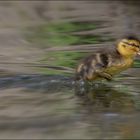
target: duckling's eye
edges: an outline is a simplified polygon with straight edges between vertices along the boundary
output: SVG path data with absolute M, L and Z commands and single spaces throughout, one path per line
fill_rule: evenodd
M 121 45 L 124 47 L 126 47 L 126 45 Z

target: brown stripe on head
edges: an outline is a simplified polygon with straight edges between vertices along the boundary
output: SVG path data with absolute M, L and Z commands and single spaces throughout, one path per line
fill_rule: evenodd
M 122 44 L 123 42 L 125 46 L 131 46 L 135 47 L 140 48 L 140 39 L 135 36 L 128 36 L 121 40 Z

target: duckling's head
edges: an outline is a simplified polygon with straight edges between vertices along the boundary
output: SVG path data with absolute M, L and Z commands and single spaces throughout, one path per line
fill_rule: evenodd
M 140 40 L 135 37 L 133 37 L 129 36 L 129 37 L 123 39 L 118 43 L 117 48 L 118 51 L 122 56 L 127 57 L 133 57 L 137 55 L 140 55 Z

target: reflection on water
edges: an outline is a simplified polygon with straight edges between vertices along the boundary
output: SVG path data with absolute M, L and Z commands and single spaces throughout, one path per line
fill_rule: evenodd
M 132 95 L 129 94 L 122 91 L 117 90 L 110 86 L 102 83 L 95 83 L 94 85 L 87 87 L 86 88 L 84 92 L 82 91 L 81 90 L 82 94 L 80 94 L 80 89 L 78 93 L 76 89 L 76 95 L 79 95 L 85 103 L 86 104 L 94 107 L 96 111 L 99 109 L 103 110 L 106 109 L 114 112 L 118 110 L 118 111 L 122 111 L 126 109 L 131 109 L 131 107 L 134 108 L 134 103 L 132 99 Z
M 18 2 L 14 1 L 0 2 L 0 60 L 0 138 L 25 139 L 41 139 L 45 138 L 49 139 L 53 138 L 68 139 L 66 138 L 77 139 L 113 139 L 140 138 L 140 93 L 140 74 L 139 70 L 140 64 L 140 60 L 138 56 L 134 67 L 116 77 L 110 82 L 97 82 L 87 87 L 82 86 L 78 87 L 73 80 L 73 71 L 79 60 L 85 56 L 91 54 L 99 48 L 113 45 L 115 40 L 129 32 L 133 32 L 139 36 L 139 25 L 140 21 L 139 16 L 139 2 L 131 1 L 127 2 L 123 1 L 112 1 L 111 3 L 107 1 L 88 1 L 81 1 L 44 1 L 32 2 L 28 1 Z

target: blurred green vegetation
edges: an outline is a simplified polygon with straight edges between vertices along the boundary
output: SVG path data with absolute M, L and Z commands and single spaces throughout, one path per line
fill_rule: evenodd
M 46 25 L 39 27 L 43 29 L 46 28 L 47 30 L 45 31 L 54 32 L 62 32 L 60 33 L 72 32 L 84 30 L 89 30 L 96 29 L 96 25 L 91 22 L 63 22 L 59 23 L 52 23 L 47 26 Z
M 67 76 L 71 76 L 71 73 L 65 71 L 53 69 L 43 68 L 38 68 L 38 69 L 42 74 L 49 75 L 60 75 Z
M 84 57 L 87 53 L 85 52 L 74 52 L 60 51 L 56 52 L 56 51 L 54 52 L 50 52 L 48 53 L 44 56 L 43 56 L 39 62 L 42 64 L 46 64 L 50 66 L 62 67 L 71 68 L 74 70 L 80 59 Z M 42 68 L 40 66 L 39 71 L 40 71 L 44 74 L 49 74 L 49 75 L 53 74 L 54 76 L 54 74 L 69 75 L 73 73 L 74 71 L 67 72 L 67 70 L 60 70 L 56 68 L 57 69 L 51 69 L 46 67 Z
M 76 65 L 78 60 L 85 56 L 87 54 L 83 52 L 66 52 L 62 51 L 64 52 L 51 52 L 49 53 L 45 56 L 43 58 L 40 62 L 42 63 L 46 63 L 54 66 L 63 66 L 73 68 L 75 68 Z
M 91 22 L 63 22 L 61 23 L 48 23 L 34 27 L 31 27 L 27 29 L 28 31 L 25 36 L 28 41 L 34 43 L 38 44 L 38 45 L 47 47 L 48 46 L 60 46 L 58 47 L 69 45 L 87 44 L 92 44 L 99 43 L 102 41 L 104 41 L 101 36 L 97 35 L 76 35 L 72 34 L 72 32 L 76 32 L 88 30 L 93 30 L 97 28 L 99 28 L 100 25 L 98 25 L 98 26 Z
M 140 60 L 135 60 L 134 65 L 135 68 L 140 68 Z

